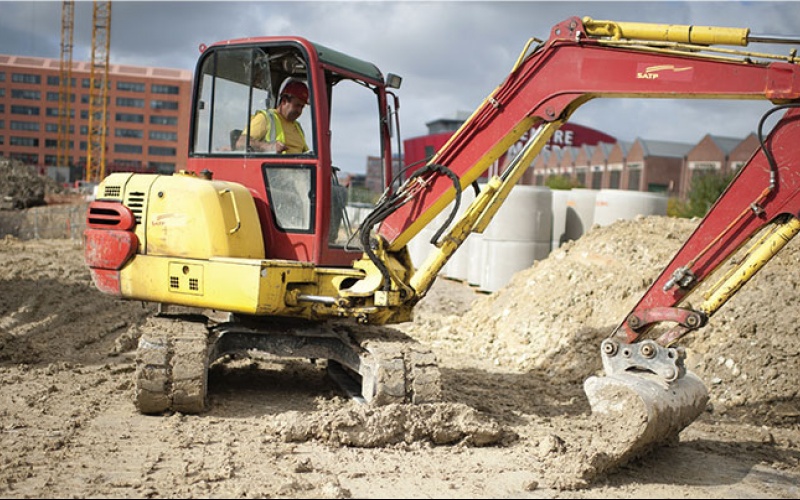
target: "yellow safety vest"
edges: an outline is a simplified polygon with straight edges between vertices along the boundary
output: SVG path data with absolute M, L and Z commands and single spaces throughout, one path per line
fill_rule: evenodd
M 276 117 L 277 111 L 273 109 L 267 110 L 258 110 L 258 112 L 264 115 L 269 121 L 269 138 L 267 142 L 274 143 L 276 140 L 286 144 L 286 139 L 281 120 Z M 295 121 L 294 124 L 303 142 L 304 148 L 306 143 L 303 130 L 299 122 Z M 263 140 L 267 140 L 266 136 Z

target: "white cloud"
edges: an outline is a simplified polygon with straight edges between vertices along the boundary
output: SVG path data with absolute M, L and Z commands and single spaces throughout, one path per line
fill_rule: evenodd
M 471 112 L 505 78 L 529 37 L 547 39 L 553 25 L 571 16 L 656 23 L 749 27 L 753 33 L 800 35 L 800 3 L 764 1 L 748 2 L 685 2 L 455 1 L 251 1 L 184 1 L 169 2 L 113 0 L 110 59 L 112 63 L 195 69 L 199 45 L 235 38 L 272 35 L 297 35 L 375 63 L 382 71 L 400 74 L 404 79 L 400 90 L 403 139 L 427 133 L 425 123 L 443 117 L 453 117 L 459 111 Z M 770 106 L 765 102 L 714 102 L 691 100 L 611 99 L 590 101 L 573 115 L 573 120 L 623 139 L 642 138 L 694 142 L 706 134 L 741 137 L 755 130 L 760 114 Z M 62 1 L 0 2 L 0 53 L 58 58 Z M 89 60 L 91 41 L 91 1 L 76 2 L 74 59 Z M 377 152 L 361 150 L 358 141 L 352 140 L 349 164 L 364 165 L 364 156 Z M 352 118 L 361 121 L 374 111 L 372 102 Z M 789 48 L 781 45 L 777 51 L 788 55 Z

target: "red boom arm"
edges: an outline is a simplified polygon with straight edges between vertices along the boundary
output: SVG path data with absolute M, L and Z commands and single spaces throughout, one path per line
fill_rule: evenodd
M 459 178 L 462 188 L 471 184 L 520 137 L 538 122 L 565 119 L 581 105 L 591 99 L 601 97 L 737 99 L 768 100 L 775 102 L 791 102 L 800 98 L 800 66 L 783 62 L 754 62 L 749 59 L 725 59 L 675 51 L 659 52 L 652 49 L 611 47 L 594 38 L 587 37 L 581 20 L 576 16 L 554 26 L 550 38 L 522 61 L 431 161 L 447 168 Z M 388 242 L 390 250 L 398 250 L 410 241 L 436 213 L 442 210 L 454 197 L 452 179 L 440 173 L 427 173 L 423 189 L 381 222 L 377 232 Z

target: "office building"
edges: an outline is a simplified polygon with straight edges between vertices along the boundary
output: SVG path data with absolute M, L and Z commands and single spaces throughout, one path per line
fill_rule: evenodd
M 60 78 L 60 60 L 46 58 L 0 55 L 0 155 L 31 165 L 65 183 L 84 179 L 89 145 L 89 129 L 91 66 L 88 62 L 72 62 L 70 96 L 68 165 L 58 165 L 59 125 L 66 121 L 59 120 Z M 120 171 L 171 173 L 185 167 L 188 148 L 188 136 L 192 74 L 185 70 L 110 64 L 108 69 L 105 151 L 105 174 Z

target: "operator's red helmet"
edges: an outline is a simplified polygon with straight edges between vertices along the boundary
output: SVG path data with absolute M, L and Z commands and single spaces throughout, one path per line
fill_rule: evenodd
M 302 101 L 304 105 L 308 105 L 309 93 L 307 86 L 302 82 L 295 80 L 290 80 L 284 87 L 281 93 L 283 95 L 289 95 L 297 98 Z

